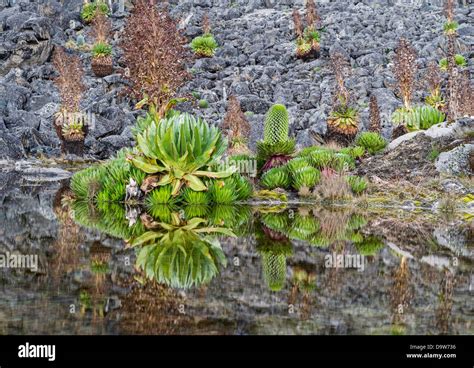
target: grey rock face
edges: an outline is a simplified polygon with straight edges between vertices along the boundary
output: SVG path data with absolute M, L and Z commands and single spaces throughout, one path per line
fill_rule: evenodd
M 245 112 L 250 113 L 252 122 L 251 147 L 261 136 L 261 128 L 266 111 L 274 103 L 285 103 L 291 114 L 291 131 L 300 146 L 314 144 L 326 130 L 327 117 L 331 109 L 335 84 L 329 61 L 329 53 L 337 51 L 345 55 L 352 68 L 352 73 L 345 79 L 355 104 L 359 106 L 362 130 L 367 129 L 369 95 L 375 94 L 378 100 L 382 121 L 382 134 L 388 139 L 392 134 L 391 117 L 394 110 L 401 105 L 401 101 L 393 92 L 393 77 L 392 68 L 393 50 L 400 35 L 408 37 L 419 51 L 421 75 L 428 61 L 443 58 L 442 21 L 439 16 L 442 4 L 432 1 L 401 5 L 392 1 L 317 1 L 318 9 L 325 30 L 322 34 L 320 59 L 303 62 L 295 58 L 295 38 L 291 14 L 294 8 L 304 9 L 304 1 L 244 0 L 238 1 L 224 0 L 170 1 L 171 15 L 182 20 L 183 30 L 188 39 L 200 34 L 202 16 L 207 13 L 211 20 L 212 30 L 220 46 L 214 58 L 193 60 L 189 66 L 194 78 L 182 89 L 181 94 L 196 92 L 209 103 L 209 108 L 193 110 L 213 124 L 220 124 L 226 111 L 226 98 L 233 94 L 238 97 Z M 50 61 L 53 44 L 63 46 L 68 41 L 84 37 L 86 42 L 92 42 L 87 33 L 90 27 L 81 23 L 80 16 L 82 0 L 24 2 L 5 0 L 0 2 L 0 113 L 3 127 L 21 143 L 26 130 L 34 132 L 34 136 L 18 149 L 29 156 L 38 152 L 55 154 L 60 143 L 51 129 L 51 118 L 61 102 L 58 93 L 52 82 L 55 73 Z M 88 53 L 75 52 L 82 58 L 86 73 L 85 82 L 88 88 L 82 102 L 83 109 L 93 114 L 97 124 L 87 138 L 88 153 L 104 158 L 111 155 L 122 145 L 130 145 L 130 128 L 134 123 L 135 113 L 131 113 L 133 102 L 118 96 L 127 82 L 118 73 L 101 79 L 93 77 Z M 459 23 L 460 49 L 467 50 L 474 45 L 471 22 L 472 12 L 466 6 L 456 8 L 456 19 Z M 117 5 L 112 16 L 113 28 L 114 64 L 120 65 L 120 50 L 117 45 L 130 8 L 120 13 Z M 472 54 L 464 53 L 472 70 Z M 181 109 L 190 109 L 184 104 Z
M 437 170 L 441 173 L 453 175 L 468 174 L 472 174 L 472 171 L 470 167 L 470 163 L 469 159 L 474 149 L 474 144 L 466 144 L 455 148 L 450 151 L 441 153 L 438 158 L 435 164 Z

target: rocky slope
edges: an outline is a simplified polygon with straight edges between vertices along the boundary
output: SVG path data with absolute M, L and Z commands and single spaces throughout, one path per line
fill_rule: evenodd
M 196 92 L 210 103 L 208 108 L 197 112 L 216 124 L 221 121 L 226 109 L 226 97 L 233 93 L 238 96 L 252 125 L 251 144 L 260 138 L 264 113 L 272 103 L 281 102 L 288 106 L 292 117 L 292 131 L 300 145 L 314 144 L 317 137 L 325 132 L 327 115 L 330 110 L 334 81 L 327 58 L 330 52 L 337 49 L 350 58 L 353 72 L 346 82 L 361 109 L 363 127 L 368 125 L 368 99 L 372 92 L 378 97 L 383 121 L 383 134 L 388 137 L 392 129 L 389 116 L 401 102 L 392 92 L 393 76 L 390 68 L 395 44 L 400 36 L 408 37 L 419 51 L 419 66 L 422 71 L 430 60 L 438 60 L 443 56 L 444 40 L 441 30 L 444 20 L 439 1 L 420 1 L 413 5 L 404 5 L 391 1 L 317 1 L 323 21 L 322 58 L 305 63 L 294 58 L 294 36 L 291 12 L 294 7 L 302 9 L 304 1 L 244 0 L 169 1 L 172 14 L 182 20 L 181 25 L 189 39 L 199 34 L 202 15 L 208 13 L 220 48 L 213 59 L 197 59 L 189 67 L 194 77 L 184 88 L 183 92 Z M 40 154 L 59 156 L 59 141 L 52 128 L 52 115 L 59 107 L 59 96 L 52 82 L 54 71 L 49 61 L 54 45 L 62 45 L 84 34 L 88 43 L 87 27 L 81 23 L 79 11 L 83 0 L 48 1 L 42 0 L 33 2 L 2 0 L 0 6 L 0 158 L 17 158 Z M 105 158 L 120 148 L 131 144 L 130 128 L 137 114 L 128 100 L 119 97 L 119 93 L 125 82 L 117 73 L 102 79 L 92 77 L 89 53 L 79 52 L 87 73 L 85 82 L 88 88 L 82 103 L 83 108 L 93 114 L 96 123 L 86 140 L 87 152 L 94 157 Z M 469 60 L 469 69 L 474 72 L 474 26 L 470 20 L 474 18 L 474 6 L 461 1 L 456 10 L 456 19 L 459 23 L 460 50 Z M 127 13 L 119 14 L 115 2 L 113 16 L 114 44 L 118 43 Z M 115 65 L 120 67 L 120 50 L 115 48 Z

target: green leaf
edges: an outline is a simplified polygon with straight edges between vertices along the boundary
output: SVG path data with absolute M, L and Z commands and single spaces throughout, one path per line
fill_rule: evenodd
M 132 164 L 137 168 L 149 174 L 152 174 L 162 172 L 166 169 L 165 168 L 154 163 L 150 160 L 144 157 L 137 156 L 132 158 L 131 159 Z
M 196 176 L 191 174 L 188 174 L 184 176 L 183 179 L 186 180 L 188 186 L 193 190 L 198 192 L 207 190 L 207 188 L 203 182 Z

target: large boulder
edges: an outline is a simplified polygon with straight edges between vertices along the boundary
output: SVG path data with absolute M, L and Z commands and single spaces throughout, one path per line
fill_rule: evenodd
M 36 14 L 27 12 L 22 12 L 17 14 L 15 13 L 3 20 L 3 31 L 0 35 L 0 58 L 3 62 L 0 65 L 0 76 L 5 75 L 12 68 L 19 67 L 23 68 L 29 66 L 41 65 L 47 61 L 51 54 L 53 47 L 51 36 L 51 27 L 50 20 L 45 17 L 41 17 Z

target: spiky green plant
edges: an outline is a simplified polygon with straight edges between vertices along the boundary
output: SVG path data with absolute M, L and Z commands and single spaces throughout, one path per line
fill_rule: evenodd
M 370 256 L 375 254 L 385 247 L 385 245 L 382 239 L 378 237 L 373 235 L 369 235 L 369 236 L 363 238 L 361 242 L 356 242 L 354 245 L 359 253 L 362 255 L 366 256 Z
M 356 144 L 366 149 L 369 153 L 373 155 L 382 151 L 383 151 L 387 144 L 386 140 L 377 133 L 375 132 L 364 132 L 359 135 L 356 139 Z
M 147 206 L 151 207 L 157 205 L 168 204 L 172 204 L 176 202 L 176 198 L 172 196 L 172 189 L 171 185 L 166 185 L 154 189 L 148 194 L 146 198 L 146 202 Z
M 226 265 L 226 258 L 219 243 L 215 240 L 201 238 L 195 234 L 184 231 L 181 234 L 173 236 L 173 241 L 164 239 L 155 243 L 149 244 L 142 247 L 139 251 L 137 259 L 137 266 L 144 271 L 146 276 L 150 279 L 154 279 L 159 283 L 164 284 L 173 288 L 181 288 L 186 289 L 196 286 L 200 286 L 208 284 L 215 276 L 219 272 L 219 268 Z
M 338 152 L 343 153 L 350 155 L 353 159 L 357 159 L 362 157 L 365 153 L 366 152 L 364 147 L 358 146 L 355 146 L 351 147 L 346 147 L 342 149 Z
M 191 44 L 191 48 L 196 55 L 203 57 L 210 57 L 214 56 L 216 51 L 218 47 L 218 44 L 214 37 L 210 34 L 204 34 L 206 35 L 196 37 L 192 40 Z
M 71 179 L 70 187 L 74 193 L 77 199 L 81 200 L 90 201 L 94 201 L 101 184 L 105 171 L 103 167 L 98 165 L 94 165 L 90 167 L 80 171 L 73 175 Z
M 118 153 L 117 157 L 105 163 L 104 166 L 105 172 L 102 179 L 100 191 L 99 191 L 95 199 L 99 202 L 120 202 L 125 200 L 126 190 L 126 185 L 130 182 L 130 178 L 136 181 L 139 187 L 145 177 L 145 173 L 132 166 L 129 162 L 126 161 L 125 156 L 129 152 L 125 150 Z
M 206 121 L 183 112 L 158 121 L 153 121 L 142 133 L 137 135 L 137 146 L 140 153 L 131 155 L 128 158 L 131 163 L 141 170 L 149 174 L 161 174 L 160 179 L 156 185 L 161 186 L 171 184 L 173 188 L 172 195 L 177 196 L 184 185 L 196 191 L 204 191 L 208 188 L 200 178 L 222 179 L 230 176 L 235 172 L 235 167 L 231 167 L 224 171 L 217 172 L 210 170 L 210 166 L 216 163 L 225 152 L 227 144 L 217 127 L 209 126 Z
M 211 201 L 207 192 L 197 192 L 193 190 L 190 188 L 184 188 L 182 196 L 182 200 L 186 203 L 190 205 L 206 205 L 210 203 L 210 201 Z
M 446 35 L 451 35 L 456 33 L 459 26 L 459 25 L 457 22 L 453 21 L 449 21 L 444 24 L 443 28 Z
M 267 189 L 272 189 L 279 188 L 286 189 L 291 185 L 291 180 L 286 167 L 276 167 L 278 168 L 273 168 L 265 172 L 262 177 L 260 183 L 261 186 Z
M 298 171 L 307 167 L 311 166 L 309 160 L 303 157 L 296 157 L 287 162 L 287 166 L 288 170 L 291 175 L 295 175 Z
M 320 171 L 310 166 L 306 166 L 306 167 L 299 169 L 292 174 L 292 184 L 295 190 L 299 190 L 303 188 L 307 188 L 311 189 L 312 188 L 319 183 L 320 179 Z
M 456 54 L 455 57 L 454 56 L 456 66 L 459 67 L 463 68 L 467 66 L 467 62 L 465 57 L 464 56 L 460 54 Z M 442 71 L 447 71 L 448 69 L 448 62 L 447 58 L 442 58 L 439 62 L 439 66 Z
M 359 114 L 357 109 L 348 105 L 345 103 L 341 103 L 336 106 L 331 113 L 328 119 L 328 129 L 330 129 L 336 133 L 341 134 L 345 136 L 354 136 L 358 131 L 358 126 Z
M 286 233 L 290 225 L 290 220 L 287 211 L 283 211 L 281 212 L 269 213 L 265 213 L 261 215 L 261 222 L 268 228 L 281 233 Z
M 335 152 L 336 167 L 342 166 L 344 170 L 350 170 L 355 169 L 355 160 L 350 154 L 341 152 L 337 152 L 336 154 Z
M 285 105 L 277 104 L 270 108 L 266 115 L 264 127 L 264 140 L 257 142 L 258 159 L 264 163 L 261 171 L 265 171 L 272 168 L 284 165 L 291 157 L 289 156 L 294 153 L 295 145 L 295 140 L 288 137 L 289 131 L 289 115 Z
M 246 200 L 250 198 L 252 196 L 253 192 L 253 187 L 249 180 L 243 176 L 237 175 L 234 174 L 231 178 L 233 182 L 236 189 L 237 195 L 237 199 L 240 201 Z
M 151 204 L 147 205 L 147 213 L 153 217 L 153 219 L 157 220 L 161 222 L 168 223 L 172 222 L 172 219 L 174 208 L 172 205 L 164 204 Z
M 354 160 L 349 155 L 341 153 L 337 153 L 333 151 L 329 150 L 315 150 L 310 154 L 308 158 L 312 166 L 319 170 L 328 169 L 332 169 L 336 171 L 343 171 L 346 167 L 349 168 L 353 167 L 355 164 Z
M 101 202 L 112 201 L 123 201 L 125 197 L 126 186 L 131 179 L 135 180 L 139 186 L 145 177 L 145 173 L 137 169 L 127 162 L 125 158 L 129 151 L 127 150 L 122 150 L 118 152 L 116 157 L 111 159 L 102 165 L 80 171 L 75 174 L 71 181 L 71 188 L 78 199 L 85 200 L 92 200 Z
M 274 144 L 281 142 L 284 142 L 288 140 L 289 126 L 289 115 L 287 110 L 285 106 L 280 104 L 276 104 L 271 107 L 267 113 L 264 126 L 264 142 Z
M 211 199 L 213 203 L 222 204 L 230 204 L 236 202 L 238 199 L 238 194 L 235 185 L 233 181 L 229 179 L 225 180 L 216 180 L 212 182 L 209 186 L 209 194 Z
M 108 6 L 105 2 L 101 1 L 96 1 L 88 3 L 87 3 L 83 5 L 83 7 L 81 11 L 81 19 L 88 23 L 92 21 L 94 18 L 96 14 L 97 10 L 101 13 L 105 15 L 108 15 L 110 11 Z
M 184 211 L 185 217 L 188 220 L 195 217 L 206 218 L 208 217 L 211 210 L 210 206 L 206 205 L 188 205 L 184 207 Z
M 319 221 L 314 216 L 306 215 L 300 215 L 299 213 L 295 215 L 294 220 L 289 229 L 288 234 L 291 239 L 304 240 L 306 241 L 320 229 Z
M 104 42 L 99 42 L 95 44 L 94 45 L 91 51 L 92 55 L 93 58 L 109 56 L 112 54 L 112 46 Z
M 356 194 L 359 194 L 366 190 L 368 185 L 367 181 L 364 178 L 356 176 L 349 176 L 348 178 L 347 176 L 347 181 L 350 186 L 352 191 Z
M 427 129 L 434 125 L 446 121 L 446 115 L 435 108 L 431 106 L 426 105 L 424 106 L 419 106 L 412 108 L 408 109 L 402 108 L 398 109 L 393 113 L 392 118 L 392 122 L 397 125 L 405 125 L 409 131 L 421 130 Z

